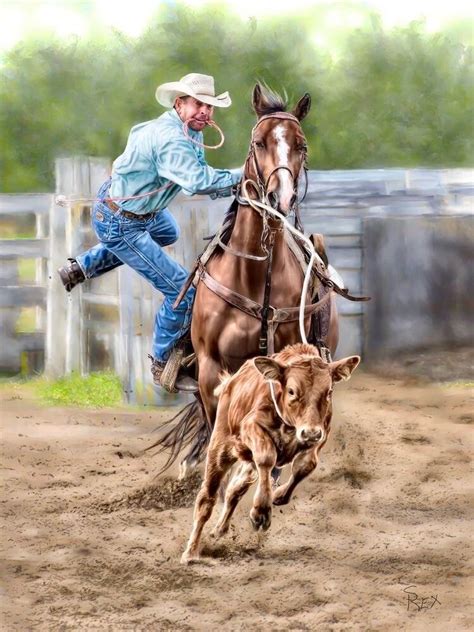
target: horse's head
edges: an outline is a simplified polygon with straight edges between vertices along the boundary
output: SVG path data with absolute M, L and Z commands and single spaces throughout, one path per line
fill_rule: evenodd
M 246 165 L 245 176 L 257 182 L 265 191 L 272 206 L 284 213 L 288 213 L 296 200 L 299 175 L 305 164 L 307 149 L 306 140 L 300 124 L 310 110 L 311 99 L 309 94 L 305 94 L 290 113 L 286 112 L 287 102 L 278 94 L 257 83 L 253 92 L 252 105 L 258 119 L 252 133 L 251 148 Z

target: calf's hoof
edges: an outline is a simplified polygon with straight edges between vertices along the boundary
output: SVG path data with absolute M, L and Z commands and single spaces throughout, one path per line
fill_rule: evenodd
M 221 527 L 216 526 L 210 533 L 210 537 L 216 540 L 220 539 L 221 538 L 227 534 L 229 530 L 229 527 L 219 528 Z
M 273 494 L 272 500 L 272 504 L 278 506 L 284 505 L 288 504 L 290 499 L 290 495 L 287 494 L 285 489 L 284 486 L 281 486 L 276 489 Z
M 271 524 L 271 508 L 259 509 L 253 508 L 250 513 L 250 520 L 255 531 L 261 530 L 266 531 L 268 530 Z
M 185 551 L 182 555 L 180 561 L 180 563 L 184 565 L 188 565 L 194 562 L 194 563 L 199 561 L 200 559 L 199 555 L 197 554 L 192 554 L 187 551 Z

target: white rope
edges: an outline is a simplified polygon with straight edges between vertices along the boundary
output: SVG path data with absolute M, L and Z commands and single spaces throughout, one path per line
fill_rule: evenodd
M 224 145 L 225 137 L 221 129 L 214 120 L 207 121 L 206 125 L 217 130 L 220 136 L 220 140 L 218 144 L 212 146 L 201 143 L 189 135 L 188 130 L 188 125 L 192 119 L 188 119 L 183 124 L 183 132 L 186 138 L 193 143 L 201 147 L 208 149 L 218 149 Z M 65 207 L 73 203 L 84 202 L 101 202 L 101 199 L 92 197 L 79 197 L 60 195 L 55 196 L 55 202 L 58 206 Z M 168 188 L 176 184 L 172 181 L 159 188 L 146 193 L 132 196 L 122 197 L 106 198 L 107 201 L 118 202 L 148 197 Z
M 188 140 L 197 145 L 203 148 L 210 149 L 217 149 L 223 146 L 225 141 L 225 137 L 221 129 L 214 120 L 210 120 L 205 123 L 207 126 L 212 127 L 217 130 L 220 135 L 220 141 L 215 145 L 207 145 L 198 141 L 188 134 L 188 129 L 189 123 L 194 119 L 190 118 L 185 121 L 182 128 L 184 134 Z
M 147 193 L 124 197 L 108 197 L 103 199 L 99 198 L 85 197 L 78 197 L 61 195 L 55 196 L 55 203 L 60 206 L 65 207 L 72 203 L 85 202 L 101 202 L 108 201 L 117 202 L 135 199 L 141 199 L 152 195 L 169 188 L 175 185 L 174 181 L 169 183 Z
M 305 235 L 290 224 L 284 215 L 269 205 L 263 202 L 251 199 L 247 193 L 247 183 L 256 184 L 251 180 L 248 179 L 242 182 L 242 191 L 244 199 L 256 210 L 262 209 L 281 220 L 287 229 L 305 242 L 311 252 L 311 256 L 306 271 L 300 300 L 299 319 L 300 335 L 303 342 L 307 344 L 307 340 L 305 332 L 304 321 L 304 314 L 306 297 L 311 277 L 311 273 L 315 259 L 318 259 L 320 264 L 324 265 L 324 263 L 316 251 L 311 241 Z
M 291 424 L 284 418 L 282 413 L 277 403 L 274 389 L 274 385 L 273 381 L 268 381 L 269 384 L 272 401 L 275 408 L 277 414 L 282 420 L 284 424 L 290 427 L 294 426 Z

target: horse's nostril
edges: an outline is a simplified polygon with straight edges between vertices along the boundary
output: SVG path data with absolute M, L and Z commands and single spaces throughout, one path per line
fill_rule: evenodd
M 269 201 L 271 206 L 274 207 L 278 206 L 279 198 L 278 193 L 274 192 L 270 192 L 268 196 Z

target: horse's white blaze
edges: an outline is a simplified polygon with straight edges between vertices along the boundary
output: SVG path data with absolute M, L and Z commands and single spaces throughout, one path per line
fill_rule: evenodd
M 285 169 L 280 169 L 275 174 L 279 180 L 278 194 L 279 196 L 281 210 L 289 212 L 291 200 L 293 196 L 293 184 L 291 174 Z M 278 166 L 289 167 L 289 156 L 290 148 L 285 137 L 285 130 L 284 126 L 280 124 L 274 128 L 274 134 L 277 144 Z

